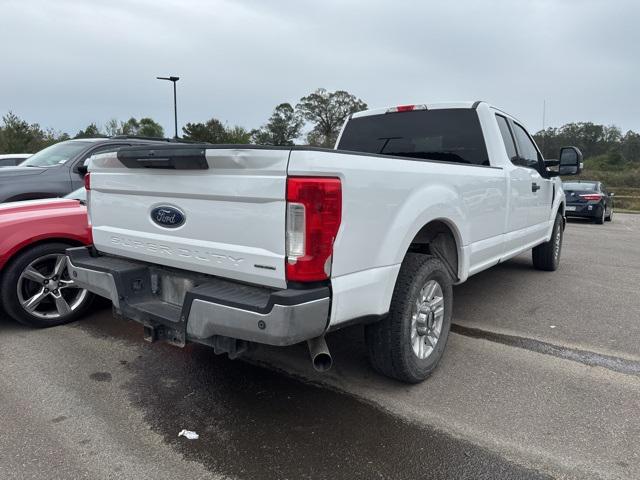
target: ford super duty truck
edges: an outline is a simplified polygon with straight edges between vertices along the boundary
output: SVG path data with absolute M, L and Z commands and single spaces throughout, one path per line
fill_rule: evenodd
M 445 350 L 453 309 L 452 286 L 481 271 L 531 249 L 535 268 L 552 271 L 558 267 L 563 239 L 565 198 L 558 176 L 580 173 L 582 156 L 576 147 L 563 147 L 558 160 L 546 160 L 519 120 L 483 102 L 424 105 L 407 105 L 353 114 L 345 123 L 334 150 L 305 147 L 273 147 L 222 145 L 151 145 L 126 148 L 92 157 L 86 182 L 94 246 L 68 249 L 69 267 L 73 280 L 80 286 L 112 300 L 116 313 L 143 324 L 146 340 L 163 340 L 181 346 L 194 341 L 236 357 L 254 343 L 281 346 L 307 341 L 315 368 L 326 369 L 332 363 L 323 335 L 350 324 L 364 323 L 369 360 L 376 371 L 407 382 L 420 382 L 431 373 Z

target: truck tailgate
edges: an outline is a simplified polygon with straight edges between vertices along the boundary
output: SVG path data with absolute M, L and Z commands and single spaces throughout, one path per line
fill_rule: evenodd
M 89 168 L 91 187 L 88 200 L 94 243 L 98 251 L 123 256 L 166 266 L 280 288 L 285 288 L 285 245 L 286 177 L 289 149 L 233 148 L 228 146 L 220 148 L 198 145 L 164 145 L 128 148 L 93 157 Z

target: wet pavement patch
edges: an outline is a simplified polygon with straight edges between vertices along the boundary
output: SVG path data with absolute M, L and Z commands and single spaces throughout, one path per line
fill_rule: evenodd
M 596 366 L 604 368 L 624 374 L 640 376 L 640 362 L 608 355 L 557 345 L 540 340 L 512 335 L 504 334 L 470 327 L 466 327 L 458 324 L 452 324 L 451 331 L 455 333 L 473 338 L 482 339 L 518 348 L 526 349 L 532 351 L 584 364 L 590 366 Z
M 153 429 L 158 432 L 187 459 L 200 462 L 216 473 L 244 478 L 276 479 L 289 478 L 345 478 L 356 479 L 390 478 L 527 479 L 548 478 L 540 473 L 517 466 L 490 452 L 440 432 L 412 425 L 350 396 L 315 386 L 267 369 L 215 355 L 211 349 L 195 345 L 180 349 L 160 344 L 147 346 L 146 353 L 123 367 L 132 373 L 132 380 L 125 385 L 133 403 L 141 409 Z M 189 441 L 177 435 L 182 429 L 192 430 L 200 435 L 199 440 Z

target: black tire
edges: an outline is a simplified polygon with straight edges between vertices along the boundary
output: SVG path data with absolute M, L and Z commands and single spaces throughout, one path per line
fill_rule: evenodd
M 374 370 L 382 374 L 407 383 L 418 383 L 426 379 L 433 372 L 444 352 L 451 324 L 452 304 L 452 280 L 444 264 L 436 257 L 420 254 L 408 253 L 403 261 L 395 287 L 388 316 L 378 322 L 365 326 L 365 337 L 369 360 Z M 412 326 L 412 317 L 418 296 L 425 285 L 433 279 L 441 286 L 444 312 L 440 334 L 430 354 L 424 359 L 419 358 L 413 349 L 411 340 Z
M 597 215 L 594 220 L 596 224 L 600 225 L 604 224 L 605 218 L 605 213 L 606 209 L 605 207 L 601 207 Z
M 532 258 L 534 267 L 539 270 L 550 271 L 555 271 L 559 265 L 562 246 L 563 234 L 563 222 L 561 214 L 558 213 L 555 220 L 550 240 L 533 248 L 532 251 Z
M 64 243 L 53 242 L 34 246 L 26 249 L 13 258 L 5 268 L 0 283 L 0 300 L 4 309 L 9 316 L 23 325 L 39 328 L 51 327 L 71 322 L 84 314 L 90 306 L 93 300 L 93 295 L 87 292 L 69 314 L 48 318 L 41 318 L 27 311 L 22 305 L 18 296 L 18 283 L 22 274 L 31 263 L 43 257 L 50 255 L 63 254 L 69 245 Z
M 614 215 L 613 208 L 611 208 L 610 211 L 609 215 L 605 218 L 605 221 L 612 222 L 613 218 L 613 213 Z

